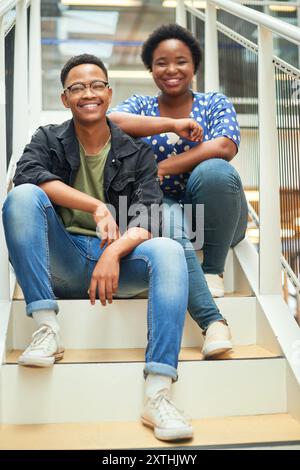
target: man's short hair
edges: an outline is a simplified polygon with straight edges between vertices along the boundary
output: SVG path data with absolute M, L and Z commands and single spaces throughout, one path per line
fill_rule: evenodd
M 152 71 L 153 54 L 155 49 L 158 47 L 161 42 L 167 40 L 172 39 L 176 39 L 183 42 L 190 50 L 192 57 L 194 65 L 194 70 L 196 74 L 202 59 L 202 54 L 201 49 L 197 40 L 188 30 L 176 24 L 171 24 L 158 27 L 148 38 L 143 45 L 142 52 L 141 56 L 144 64 L 149 71 Z
M 94 64 L 98 66 L 104 73 L 107 79 L 108 75 L 107 70 L 102 60 L 95 56 L 90 54 L 82 54 L 80 55 L 74 56 L 69 59 L 63 67 L 61 71 L 61 75 L 60 75 L 62 86 L 64 87 L 68 75 L 71 69 L 79 65 L 84 64 Z

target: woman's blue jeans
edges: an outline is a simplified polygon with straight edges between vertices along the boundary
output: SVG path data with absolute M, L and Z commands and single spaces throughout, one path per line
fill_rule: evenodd
M 33 312 L 42 309 L 53 309 L 58 312 L 57 298 L 89 298 L 87 293 L 94 268 L 103 251 L 98 238 L 68 233 L 58 217 L 51 202 L 45 192 L 36 185 L 24 184 L 13 189 L 8 195 L 2 209 L 5 234 L 11 262 L 25 297 L 27 315 L 31 316 Z M 188 296 L 188 279 L 187 268 L 183 250 L 179 243 L 167 238 L 154 238 L 141 244 L 121 260 L 118 297 L 130 298 L 147 289 L 149 293 L 147 318 L 148 324 L 145 375 L 149 373 L 170 376 L 173 380 L 177 380 L 177 367 Z M 170 270 L 170 259 L 173 265 Z
M 204 331 L 212 322 L 224 319 L 212 298 L 203 273 L 218 274 L 223 274 L 226 257 L 230 248 L 234 246 L 244 238 L 247 225 L 248 210 L 246 200 L 239 175 L 233 166 L 225 160 L 214 158 L 200 163 L 192 171 L 187 183 L 184 196 L 181 201 L 168 197 L 164 197 L 164 203 L 169 207 L 179 201 L 182 205 L 189 204 L 195 208 L 197 204 L 202 204 L 204 208 L 204 235 L 203 254 L 204 258 L 202 267 L 187 233 L 184 229 L 182 210 L 177 203 L 171 229 L 171 237 L 177 240 L 183 246 L 187 262 L 189 278 L 189 287 L 188 310 L 192 317 Z M 192 220 L 193 225 L 198 221 Z M 169 221 L 171 217 L 164 217 Z

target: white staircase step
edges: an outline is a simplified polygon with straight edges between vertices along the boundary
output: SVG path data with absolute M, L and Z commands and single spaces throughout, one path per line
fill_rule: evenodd
M 141 348 L 129 348 L 125 349 L 69 349 L 65 350 L 63 359 L 56 364 L 73 364 L 96 363 L 107 363 L 140 362 L 144 362 L 145 350 Z M 278 357 L 276 354 L 264 348 L 257 345 L 244 345 L 242 346 L 237 346 L 231 351 L 218 355 L 217 358 L 209 360 L 230 360 L 234 359 L 238 360 L 249 359 L 261 359 Z M 204 360 L 204 357 L 201 352 L 201 348 L 198 347 L 182 348 L 179 357 L 179 361 L 195 361 Z M 7 354 L 6 361 L 7 364 L 17 364 L 18 358 L 23 351 L 21 350 L 13 350 Z
M 110 305 L 103 307 L 99 302 L 93 307 L 88 300 L 59 300 L 60 312 L 58 318 L 60 323 L 63 340 L 66 348 L 75 349 L 118 348 L 142 348 L 146 347 L 147 315 L 147 299 L 132 299 L 130 300 L 116 300 Z M 216 300 L 217 305 L 224 316 L 229 322 L 233 337 L 234 344 L 239 345 L 255 344 L 256 340 L 256 299 L 252 297 L 226 297 Z M 34 322 L 25 315 L 25 301 L 14 301 L 12 309 L 12 325 L 13 337 L 10 342 L 10 349 L 23 349 L 27 347 L 35 327 Z M 203 342 L 203 337 L 200 329 L 187 312 L 182 347 L 202 346 Z
M 226 446 L 235 447 L 239 445 L 255 446 L 261 444 L 288 443 L 286 444 L 300 443 L 300 424 L 288 414 L 235 417 L 213 418 L 193 421 L 194 439 L 188 442 L 170 443 L 156 440 L 151 429 L 142 426 L 140 422 L 116 422 L 74 423 L 39 425 L 0 425 L 0 450 L 70 450 L 129 449 L 154 449 L 189 446 L 204 448 Z
M 4 365 L 2 371 L 2 422 L 10 424 L 81 422 L 112 421 L 138 421 L 142 406 L 144 384 L 142 362 L 123 363 L 58 364 L 49 369 L 36 369 L 21 367 L 14 365 Z M 174 398 L 179 407 L 194 419 L 208 417 L 268 414 L 286 412 L 286 364 L 283 358 L 207 361 L 188 361 L 179 363 L 179 380 L 174 386 Z
M 132 449 L 151 449 L 185 447 L 216 448 L 226 446 L 233 448 L 240 445 L 249 448 L 263 444 L 279 444 L 277 446 L 299 444 L 300 438 L 300 424 L 288 414 L 276 414 L 272 415 L 217 418 L 192 421 L 194 432 L 193 440 L 185 442 L 173 442 L 169 443 L 156 440 L 151 430 L 143 426 L 138 422 L 77 423 L 38 425 L 0 425 L 0 450 L 59 450 Z

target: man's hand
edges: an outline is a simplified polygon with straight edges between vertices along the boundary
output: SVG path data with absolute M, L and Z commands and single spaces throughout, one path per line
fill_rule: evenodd
M 203 130 L 201 126 L 193 119 L 187 118 L 183 119 L 174 119 L 174 126 L 173 131 L 178 135 L 191 141 L 196 142 L 201 142 L 203 139 Z
M 120 238 L 120 234 L 119 229 L 112 215 L 108 209 L 105 204 L 100 204 L 96 210 L 93 214 L 93 218 L 97 226 L 97 234 L 99 231 L 101 239 L 101 243 L 100 248 L 102 249 L 107 242 L 107 246 L 111 245 L 114 241 Z
M 96 298 L 96 292 L 98 288 L 98 295 L 102 305 L 106 307 L 106 299 L 110 305 L 113 299 L 113 294 L 117 291 L 118 287 L 119 276 L 120 270 L 120 258 L 112 251 L 107 247 L 102 254 L 95 267 L 92 276 L 89 289 L 89 295 L 91 304 L 94 305 Z

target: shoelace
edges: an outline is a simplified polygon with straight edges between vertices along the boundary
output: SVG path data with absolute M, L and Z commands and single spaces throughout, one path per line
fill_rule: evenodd
M 48 349 L 51 342 L 52 341 L 55 334 L 54 330 L 50 327 L 46 325 L 42 325 L 32 336 L 32 341 L 28 349 L 33 350 L 41 349 L 40 348 L 41 344 L 43 348 L 43 349 L 47 350 Z
M 186 418 L 180 410 L 175 406 L 170 397 L 168 391 L 160 393 L 156 398 L 154 398 L 152 402 L 152 406 L 160 412 L 160 416 L 163 422 L 169 419 L 178 420 L 182 422 L 182 423 L 186 423 Z

